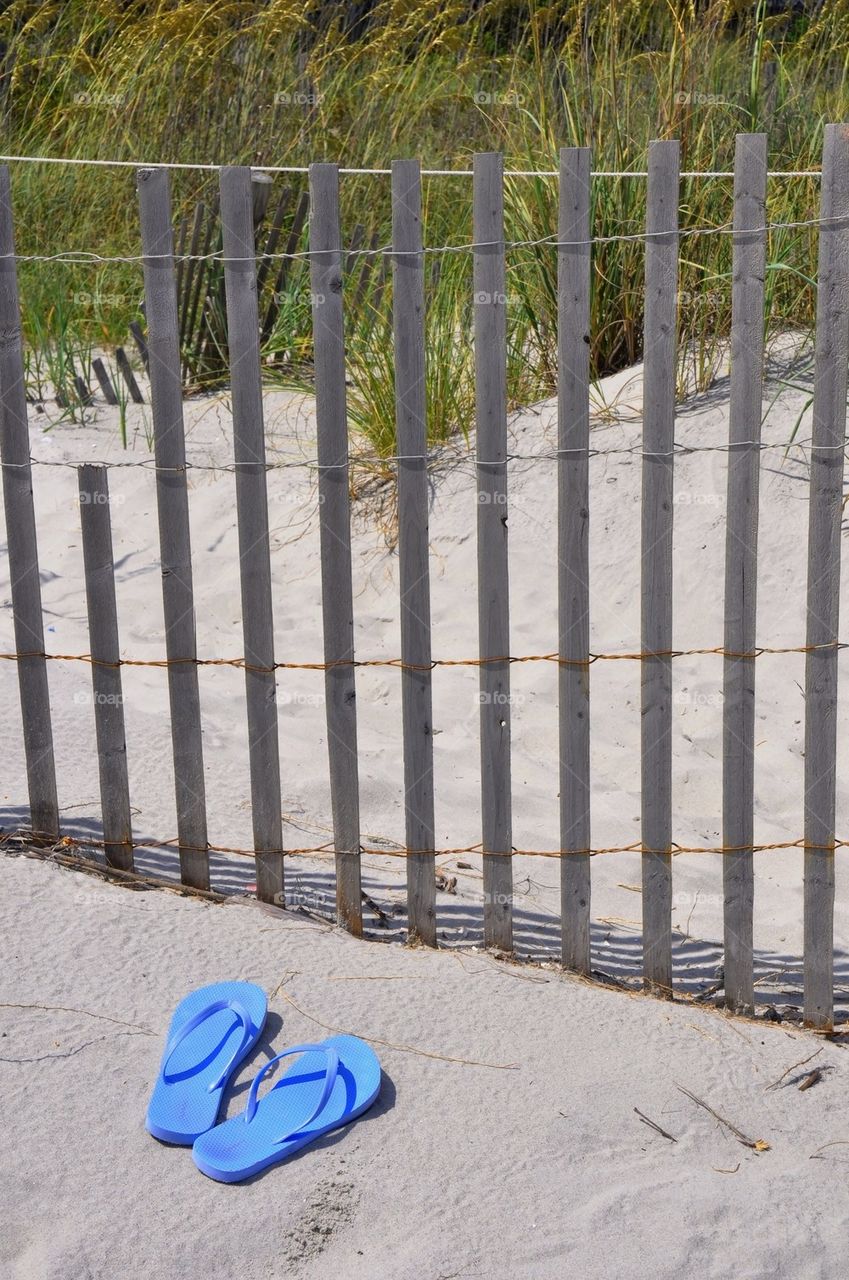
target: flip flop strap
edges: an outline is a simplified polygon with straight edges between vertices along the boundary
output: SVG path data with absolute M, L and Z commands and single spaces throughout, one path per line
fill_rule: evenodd
M 253 1029 L 250 1015 L 244 1006 L 236 1000 L 220 999 L 212 1002 L 190 1018 L 176 1031 L 167 1044 L 162 1069 L 162 1078 L 167 1081 L 167 1064 L 176 1049 L 189 1034 L 215 1013 L 224 1010 L 232 1010 L 243 1027 L 243 1033 L 240 1042 L 220 1072 L 208 1087 L 210 1093 L 222 1085 L 241 1056 L 252 1034 Z
M 286 1057 L 309 1052 L 318 1052 L 325 1055 L 326 1061 L 324 1086 L 319 1101 L 308 1117 L 294 1129 L 273 1140 L 275 1145 L 282 1143 L 304 1129 L 316 1119 L 326 1104 L 333 1090 L 338 1075 L 339 1059 L 337 1051 L 328 1045 L 320 1043 L 305 1043 L 290 1048 L 273 1057 L 263 1066 L 254 1079 L 251 1086 L 244 1115 L 246 1123 L 250 1123 L 258 1109 L 257 1094 L 260 1082 L 269 1069 L 276 1063 Z

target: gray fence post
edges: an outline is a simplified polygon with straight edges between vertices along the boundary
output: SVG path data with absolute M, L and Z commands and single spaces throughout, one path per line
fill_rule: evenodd
M 589 495 L 588 488 L 591 252 L 590 237 L 591 151 L 587 148 L 562 148 L 560 155 L 560 197 L 558 241 L 558 515 L 559 677 L 561 888 L 561 948 L 563 965 L 582 974 L 590 973 L 590 902 L 591 880 L 590 833 L 589 622 Z
M 732 277 L 731 373 L 726 528 L 723 736 L 723 845 L 730 851 L 723 856 L 725 1005 L 732 1010 L 751 1013 L 754 1006 L 753 967 L 753 846 L 756 604 L 758 513 L 763 374 L 766 186 L 767 174 L 767 138 L 763 133 L 736 137 Z
M 497 153 L 479 153 L 474 156 L 473 205 L 473 270 L 478 492 L 478 596 L 479 622 L 482 835 L 485 945 L 512 951 L 512 822 L 510 729 L 509 614 L 507 534 L 506 324 L 506 275 L 503 218 L 503 157 Z
M 810 484 L 807 609 L 805 700 L 804 1016 L 806 1025 L 829 1030 L 833 1023 L 833 936 L 839 597 L 847 380 L 849 357 L 849 125 L 825 126 L 821 187 L 815 362 Z
M 86 463 L 77 469 L 92 674 L 92 679 L 105 855 L 108 865 L 131 872 L 134 865 L 118 626 L 115 587 L 109 492 L 106 467 Z
M 669 999 L 672 991 L 671 920 L 672 892 L 671 843 L 671 692 L 672 594 L 673 464 L 675 401 L 678 249 L 679 142 L 672 140 L 649 143 L 645 288 L 641 589 L 642 675 L 641 768 L 642 809 L 643 965 L 645 987 Z
M 232 404 L 243 633 L 250 763 L 252 823 L 256 857 L 257 897 L 262 901 L 284 903 L 284 856 L 282 850 L 282 812 L 274 649 L 274 632 L 266 470 L 254 233 L 256 191 L 267 193 L 268 181 L 256 189 L 248 167 L 222 167 L 220 174 L 220 197 Z
M 436 946 L 432 698 L 431 691 L 431 624 L 429 570 L 425 340 L 420 168 L 417 160 L 401 160 L 392 164 L 393 258 L 393 307 L 396 420 L 398 464 L 398 530 L 401 613 L 402 698 L 406 843 L 407 847 L 408 923 L 410 937 Z
M 331 793 L 336 856 L 337 916 L 340 924 L 356 935 L 362 934 L 359 795 L 355 685 L 347 414 L 338 169 L 334 164 L 321 163 L 310 166 L 310 258 L 314 340 L 322 586 L 326 709 Z
M 44 655 L 44 638 L 35 517 L 34 513 L 19 301 L 9 171 L 6 165 L 0 167 L 0 390 L 0 446 L 14 629 L 23 731 L 32 830 L 41 837 L 54 841 L 59 836 L 59 816 L 46 659 Z
M 193 591 L 180 362 L 169 183 L 166 169 L 144 169 L 137 173 L 144 263 L 145 304 L 149 335 L 150 375 L 165 626 L 181 877 L 183 882 L 200 889 L 209 889 L 209 866 Z

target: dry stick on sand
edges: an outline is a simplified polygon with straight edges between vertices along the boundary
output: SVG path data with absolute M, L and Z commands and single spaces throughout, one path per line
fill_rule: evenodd
M 793 1071 L 811 1061 L 823 1051 L 821 1047 L 808 1057 L 793 1064 L 784 1071 L 780 1077 L 771 1084 L 765 1087 L 765 1091 L 769 1091 L 777 1088 L 787 1077 Z
M 845 1140 L 834 1140 L 825 1144 L 819 1148 L 809 1156 L 809 1159 L 824 1159 L 825 1157 L 821 1153 L 830 1147 L 837 1145 L 849 1145 L 849 1141 Z
M 770 1149 L 770 1145 L 762 1139 L 753 1140 L 749 1138 L 730 1122 L 717 1112 L 704 1101 L 682 1086 L 676 1084 L 677 1088 L 699 1106 L 703 1108 L 732 1133 L 742 1144 L 755 1151 L 762 1152 Z
M 677 1139 L 657 1124 L 643 1113 L 635 1106 L 633 1109 L 640 1119 L 640 1121 L 655 1131 L 661 1136 L 676 1144 Z
M 832 1069 L 829 1065 L 813 1069 L 811 1072 L 807 1073 L 798 1085 L 798 1091 L 806 1091 L 822 1080 L 826 1072 Z

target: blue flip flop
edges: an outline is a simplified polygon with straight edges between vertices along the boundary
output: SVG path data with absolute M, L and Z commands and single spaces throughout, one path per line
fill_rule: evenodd
M 273 1058 L 263 1066 L 252 1083 L 245 1111 L 204 1132 L 193 1144 L 193 1157 L 199 1169 L 209 1177 L 222 1182 L 238 1182 L 286 1158 L 323 1135 L 355 1119 L 371 1106 L 379 1094 L 381 1079 L 380 1063 L 371 1047 L 359 1038 L 341 1034 L 319 1043 L 296 1045 Z M 303 1055 L 258 1102 L 257 1093 L 261 1080 L 275 1062 L 298 1053 Z
M 158 1076 L 147 1111 L 146 1128 L 154 1136 L 166 1142 L 190 1145 L 215 1123 L 226 1084 L 238 1065 L 252 1049 L 261 1035 L 267 1012 L 267 1000 L 264 992 L 253 983 L 233 981 L 218 983 L 197 989 L 181 1000 L 174 1011 Z

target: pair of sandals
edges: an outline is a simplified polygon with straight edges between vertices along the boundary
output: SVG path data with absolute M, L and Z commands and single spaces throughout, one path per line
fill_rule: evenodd
M 294 1045 L 266 1062 L 251 1083 L 244 1112 L 217 1124 L 216 1120 L 227 1083 L 261 1037 L 267 1014 L 267 996 L 257 985 L 245 982 L 222 982 L 193 991 L 178 1004 L 173 1015 L 158 1076 L 147 1111 L 146 1128 L 155 1137 L 166 1142 L 192 1146 L 193 1159 L 203 1174 L 222 1182 L 239 1182 L 285 1159 L 327 1133 L 349 1123 L 370 1107 L 379 1094 L 381 1078 L 379 1061 L 370 1046 L 357 1037 L 339 1034 L 321 1042 Z M 263 1098 L 258 1098 L 259 1085 L 275 1062 L 299 1056 Z

